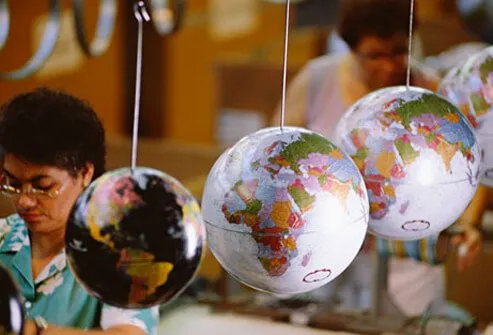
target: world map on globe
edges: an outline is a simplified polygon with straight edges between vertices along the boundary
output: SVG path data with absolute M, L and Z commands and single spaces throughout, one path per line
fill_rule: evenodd
M 472 127 L 463 114 L 449 101 L 430 91 L 415 87 L 400 86 L 378 90 L 363 98 L 350 108 L 338 124 L 336 132 L 336 142 L 351 156 L 363 175 L 368 191 L 370 206 L 369 230 L 384 238 L 407 240 L 423 238 L 433 233 L 437 233 L 450 225 L 460 216 L 474 194 L 478 184 L 480 165 L 480 150 Z M 450 206 L 454 209 L 445 211 Z
M 474 128 L 481 129 L 488 113 L 492 112 L 493 104 L 493 48 L 488 48 L 483 51 L 475 55 L 466 61 L 450 71 L 442 81 L 438 91 L 441 94 L 450 99 L 468 118 Z
M 470 107 L 469 102 L 468 95 L 467 91 L 463 88 L 464 83 L 462 81 L 462 66 L 457 66 L 449 71 L 446 75 L 442 80 L 437 92 L 445 97 L 457 106 L 459 110 L 463 113 L 474 128 L 478 128 L 478 122 L 476 118 L 476 114 L 474 112 Z
M 466 61 L 450 71 L 441 82 L 438 92 L 456 105 L 467 117 L 475 129 L 482 149 L 483 169 L 481 182 L 488 186 L 493 187 L 493 150 L 491 149 L 493 144 L 493 48 L 489 47 L 473 55 Z
M 419 156 L 422 148 L 435 150 L 447 171 L 451 173 L 451 160 L 457 154 L 462 155 L 467 161 L 474 162 L 475 156 L 472 150 L 475 143 L 474 137 L 468 136 L 471 132 L 464 132 L 465 125 L 459 114 L 452 109 L 442 100 L 431 94 L 424 94 L 415 100 L 393 99 L 384 105 L 385 111 L 378 116 L 373 125 L 371 121 L 360 128 L 356 128 L 351 131 L 351 138 L 357 150 L 353 158 L 355 162 L 368 178 L 366 183 L 370 197 L 370 213 L 373 218 L 380 218 L 386 215 L 390 206 L 394 204 L 396 199 L 396 193 L 395 186 L 406 178 L 406 167 L 414 162 Z M 368 144 L 369 134 L 376 129 L 384 131 L 389 128 L 393 128 L 388 137 L 372 138 Z M 420 107 L 423 103 L 434 107 L 428 109 Z M 471 168 L 470 174 L 471 180 L 475 177 Z M 406 211 L 405 205 L 399 210 Z
M 105 174 L 89 186 L 78 200 L 73 212 L 67 228 L 68 256 L 77 277 L 90 292 L 113 305 L 129 307 L 141 307 L 166 300 L 175 295 L 190 281 L 201 259 L 205 234 L 199 206 L 187 190 L 171 177 L 152 169 L 141 168 L 132 174 L 129 169 L 121 169 Z
M 261 154 L 256 157 L 244 174 L 224 196 L 225 200 L 222 206 L 222 212 L 229 223 L 233 225 L 245 225 L 249 227 L 258 247 L 258 259 L 271 276 L 282 276 L 291 265 L 291 260 L 298 256 L 297 237 L 309 228 L 304 216 L 314 208 L 317 194 L 328 191 L 339 199 L 340 205 L 347 210 L 347 197 L 351 190 L 363 199 L 367 199 L 362 179 L 353 163 L 343 154 L 341 150 L 320 135 L 313 133 L 302 133 L 290 140 L 278 140 L 267 146 L 260 149 Z M 304 256 L 304 262 L 309 262 L 310 254 Z M 364 216 L 363 208 L 360 216 Z M 310 280 L 309 276 L 304 280 Z
M 493 49 L 489 48 L 477 56 L 477 59 L 473 59 L 473 64 L 466 63 L 463 75 L 465 79 L 468 90 L 471 107 L 476 118 L 476 122 L 475 127 L 479 129 L 481 128 L 486 115 L 492 111 L 493 105 Z

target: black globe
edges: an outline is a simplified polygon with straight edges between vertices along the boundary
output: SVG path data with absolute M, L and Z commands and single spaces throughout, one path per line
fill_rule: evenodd
M 17 285 L 8 271 L 4 267 L 0 266 L 0 335 L 23 334 L 24 316 L 24 311 L 21 297 Z
M 199 206 L 190 193 L 175 179 L 159 171 L 147 168 L 137 168 L 133 172 L 129 169 L 121 169 L 108 172 L 93 182 L 80 196 L 73 208 L 66 229 L 66 244 L 67 260 L 79 283 L 91 294 L 105 303 L 122 308 L 143 308 L 165 303 L 177 296 L 186 288 L 194 277 L 201 261 L 205 242 L 205 231 Z

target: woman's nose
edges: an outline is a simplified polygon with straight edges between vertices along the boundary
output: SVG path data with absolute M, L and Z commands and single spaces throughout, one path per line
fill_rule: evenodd
M 36 201 L 35 197 L 24 192 L 20 194 L 16 200 L 16 205 L 19 209 L 28 210 L 36 206 L 37 201 Z
M 405 69 L 405 59 L 400 60 L 394 59 L 389 59 L 384 62 L 382 69 L 384 71 L 387 73 L 396 73 L 400 72 Z

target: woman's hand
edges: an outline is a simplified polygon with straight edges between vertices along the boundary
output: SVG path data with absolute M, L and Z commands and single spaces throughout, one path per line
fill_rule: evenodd
M 50 324 L 46 329 L 42 331 L 42 335 L 146 335 L 146 333 L 141 329 L 135 326 L 129 325 L 125 325 L 117 326 L 110 328 L 106 330 L 87 330 L 72 328 L 59 327 L 55 325 Z
M 22 335 L 36 335 L 37 333 L 37 328 L 35 322 L 32 320 L 26 319 L 24 322 L 23 332 Z
M 457 267 L 460 272 L 472 266 L 477 260 L 482 248 L 483 240 L 481 232 L 474 226 L 466 226 L 466 224 L 463 228 L 463 232 L 452 237 L 451 243 L 458 248 L 458 256 Z
M 48 324 L 46 329 L 41 330 L 41 335 L 108 335 L 146 335 L 146 333 L 141 329 L 135 326 L 130 325 L 126 325 L 116 326 L 104 331 L 102 330 L 91 330 L 89 331 L 81 329 L 60 327 L 52 324 Z M 23 335 L 38 335 L 36 324 L 33 320 L 26 319 L 24 322 L 24 326 Z
M 452 244 L 458 248 L 458 258 L 457 267 L 459 271 L 463 271 L 473 265 L 477 260 L 482 248 L 483 242 L 483 238 L 481 232 L 483 214 L 486 210 L 488 205 L 488 197 L 490 190 L 483 185 L 480 185 L 471 202 L 455 225 L 459 234 L 452 235 Z
M 361 250 L 363 252 L 368 253 L 372 252 L 375 248 L 376 247 L 375 244 L 376 244 L 375 240 L 375 236 L 370 234 L 367 234 L 363 243 Z

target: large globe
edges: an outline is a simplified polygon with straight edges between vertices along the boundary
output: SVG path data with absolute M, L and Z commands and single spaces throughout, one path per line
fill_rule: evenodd
M 17 285 L 8 270 L 2 266 L 0 266 L 0 335 L 19 335 L 23 334 L 24 320 L 25 315 L 22 300 L 23 298 L 20 293 Z
M 358 253 L 366 233 L 369 208 L 366 189 L 362 177 L 353 161 L 337 147 L 319 134 L 301 128 L 285 127 L 264 129 L 245 137 L 223 153 L 213 167 L 207 179 L 202 199 L 202 208 L 210 249 L 221 264 L 233 277 L 245 284 L 256 289 L 280 295 L 288 295 L 310 291 L 331 281 L 344 271 Z
M 142 308 L 164 303 L 180 294 L 195 276 L 202 257 L 205 240 L 205 231 L 199 206 L 193 197 L 177 180 L 157 170 L 139 167 L 134 170 L 127 168 L 110 171 L 94 181 L 81 195 L 73 208 L 66 230 L 66 247 L 68 262 L 78 281 L 88 292 L 107 304 L 125 308 Z
M 473 129 L 463 114 L 449 101 L 427 90 L 415 87 L 408 88 L 401 86 L 378 90 L 362 98 L 351 107 L 338 124 L 336 132 L 336 143 L 351 156 L 358 166 L 365 180 L 369 194 L 370 210 L 369 231 L 378 236 L 389 239 L 406 240 L 414 240 L 437 234 L 455 222 L 465 209 L 476 192 L 480 165 L 480 152 Z
M 493 47 L 489 47 L 474 55 L 461 65 L 453 69 L 445 76 L 440 85 L 438 92 L 457 105 L 462 112 L 466 115 L 475 128 L 482 152 L 483 166 L 481 176 L 481 183 L 489 187 L 493 187 Z

